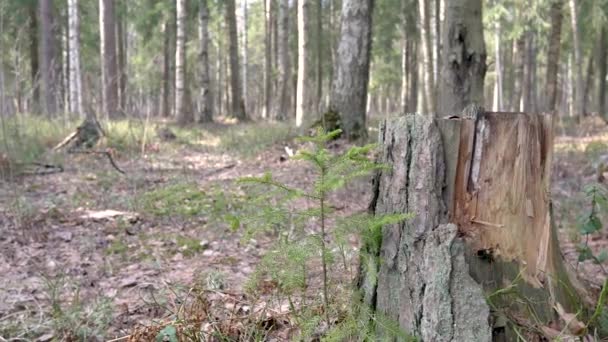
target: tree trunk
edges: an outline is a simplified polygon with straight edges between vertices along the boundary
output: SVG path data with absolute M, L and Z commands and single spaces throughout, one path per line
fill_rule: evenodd
M 48 116 L 54 116 L 57 112 L 57 98 L 56 77 L 58 76 L 55 72 L 57 66 L 55 59 L 56 52 L 53 22 L 52 0 L 40 0 L 39 5 L 41 30 L 40 59 L 41 63 L 40 67 L 41 85 L 43 105 L 43 112 Z
M 438 115 L 450 115 L 461 112 L 467 105 L 472 104 L 482 105 L 484 96 L 483 92 L 484 80 L 486 69 L 486 56 L 481 15 L 481 0 L 451 0 L 446 2 L 445 32 L 443 61 L 442 82 L 440 81 L 438 111 Z
M 172 76 L 171 74 L 172 56 L 171 51 L 173 44 L 172 38 L 173 34 L 173 23 L 175 19 L 173 15 L 169 15 L 169 18 L 165 21 L 163 31 L 163 69 L 162 84 L 161 109 L 161 115 L 166 118 L 171 116 L 171 102 L 170 97 Z
M 83 105 L 82 92 L 82 77 L 80 63 L 80 45 L 79 40 L 80 30 L 78 4 L 78 0 L 68 0 L 68 25 L 69 67 L 69 112 L 84 117 L 85 113 Z M 85 114 L 88 116 L 93 114 L 91 110 Z
M 341 28 L 341 33 L 337 56 L 330 100 L 329 110 L 338 114 L 341 120 L 343 132 L 349 140 L 356 140 L 367 136 L 366 117 L 366 104 L 370 65 L 371 40 L 373 0 L 344 0 L 342 5 Z
M 262 112 L 262 118 L 268 118 L 271 104 L 272 92 L 271 88 L 272 84 L 272 22 L 271 18 L 273 9 L 272 0 L 264 0 L 265 27 L 264 42 L 265 53 L 264 54 L 264 100 Z
M 242 41 L 242 54 L 243 58 L 242 69 L 242 89 L 244 102 L 243 105 L 246 112 L 249 107 L 251 102 L 249 99 L 249 86 L 248 88 L 249 74 L 248 70 L 249 62 L 249 58 L 248 29 L 249 25 L 248 0 L 242 0 L 242 25 L 241 29 Z M 262 112 L 262 117 L 266 116 L 264 112 Z M 267 0 L 263 0 L 265 6 Z
M 315 24 L 316 28 L 315 30 L 316 42 L 315 50 L 316 54 L 316 95 L 315 93 L 316 101 L 316 106 L 317 110 L 320 110 L 322 101 L 323 83 L 323 19 L 323 7 L 322 0 L 316 0 L 316 20 Z
M 527 31 L 525 35 L 524 71 L 523 75 L 522 86 L 522 105 L 521 112 L 532 112 L 532 95 L 533 87 L 536 86 L 532 83 L 533 69 L 533 64 L 536 57 L 534 53 L 534 35 L 532 31 Z
M 582 110 L 583 115 L 587 115 L 589 112 L 588 104 L 589 102 L 589 93 L 591 92 L 593 84 L 595 67 L 594 69 L 594 53 L 592 52 L 589 56 L 587 64 L 587 69 L 585 75 L 585 79 L 583 91 L 583 112 Z
M 125 27 L 127 8 L 127 3 L 123 2 L 117 17 L 118 17 L 116 30 L 117 40 L 117 48 L 118 86 L 118 112 L 124 115 L 126 108 L 126 104 L 127 96 L 126 92 L 127 78 L 127 57 L 126 53 L 127 48 L 126 43 L 127 39 L 125 39 L 126 32 Z
M 288 105 L 289 105 L 289 87 L 291 70 L 289 64 L 289 0 L 278 0 L 278 69 L 278 78 L 277 95 L 275 105 L 275 110 L 273 110 L 273 118 L 277 120 L 285 120 L 290 112 Z
M 401 5 L 402 23 L 402 71 L 401 94 L 401 110 L 406 113 L 412 113 L 416 111 L 417 106 L 418 88 L 417 84 L 418 80 L 417 65 L 416 67 L 418 53 L 417 50 L 417 43 L 419 38 L 417 20 L 418 11 L 417 10 L 417 0 L 413 1 L 403 1 Z
M 515 45 L 514 58 L 513 88 L 511 100 L 511 111 L 517 112 L 522 110 L 521 106 L 522 100 L 522 96 L 524 80 L 525 72 L 524 74 L 525 60 L 525 34 L 521 34 L 514 42 Z
M 503 108 L 503 68 L 502 53 L 501 44 L 502 46 L 501 37 L 501 28 L 500 17 L 495 24 L 495 92 L 494 111 L 501 111 Z
M 183 125 L 191 123 L 195 120 L 187 102 L 187 84 L 186 79 L 187 75 L 186 68 L 186 27 L 186 0 L 177 0 L 176 6 L 177 10 L 176 15 L 176 38 L 175 77 L 175 112 L 179 124 Z
M 431 9 L 430 0 L 421 0 L 419 7 L 420 28 L 422 43 L 422 53 L 423 61 L 422 65 L 423 69 L 424 95 L 426 102 L 425 111 L 428 113 L 435 113 L 435 89 L 434 74 L 433 49 L 431 27 Z
M 229 44 L 229 61 L 230 67 L 231 104 L 232 116 L 241 121 L 248 119 L 245 111 L 242 86 L 240 78 L 240 73 L 238 49 L 238 43 L 236 19 L 236 15 L 235 0 L 227 0 L 225 4 L 226 16 L 226 21 L 228 26 Z
M 301 127 L 305 124 L 310 122 L 316 114 L 314 107 L 313 91 L 314 83 L 314 70 L 311 43 L 312 32 L 311 27 L 311 5 L 313 0 L 297 0 L 297 13 L 298 51 L 298 66 L 297 79 L 296 102 L 296 126 Z
M 549 39 L 549 45 L 547 55 L 547 72 L 546 76 L 547 86 L 546 99 L 547 103 L 546 107 L 549 112 L 555 112 L 557 99 L 558 87 L 558 69 L 560 58 L 561 36 L 561 30 L 563 14 L 562 12 L 563 6 L 563 0 L 556 0 L 552 2 L 550 9 L 551 29 Z
M 578 21 L 578 15 L 577 0 L 570 0 L 571 18 L 573 42 L 574 64 L 575 84 L 573 85 L 574 95 L 574 115 L 584 115 L 584 111 L 583 68 L 582 54 Z
M 436 82 L 439 78 L 439 75 L 441 72 L 442 65 L 441 60 L 441 12 L 443 5 L 443 0 L 435 0 L 434 5 L 434 12 L 435 10 L 434 16 L 435 20 L 434 25 L 435 49 L 435 77 Z M 436 89 L 433 90 L 436 91 Z
M 608 114 L 606 106 L 606 81 L 608 64 L 608 60 L 607 56 L 608 52 L 608 29 L 606 23 L 601 31 L 600 36 L 600 41 L 598 46 L 599 51 L 598 56 L 598 109 L 599 114 L 603 119 L 608 121 Z
M 39 62 L 39 54 L 38 47 L 39 49 L 38 38 L 39 29 L 38 22 L 38 13 L 36 3 L 32 3 L 29 7 L 29 24 L 30 46 L 30 67 L 32 86 L 33 93 L 32 102 L 32 108 L 31 113 L 40 114 L 40 82 L 39 75 L 40 77 Z
M 538 330 L 560 320 L 553 307 L 561 306 L 568 313 L 574 313 L 582 307 L 576 291 L 583 291 L 569 275 L 560 253 L 555 228 L 551 221 L 549 188 L 552 150 L 552 124 L 550 115 L 495 113 L 485 113 L 472 109 L 457 119 L 433 119 L 427 116 L 413 115 L 386 122 L 380 133 L 381 153 L 380 162 L 392 165 L 392 170 L 382 170 L 376 175 L 370 211 L 376 215 L 411 213 L 415 215 L 404 224 L 394 224 L 383 227 L 381 246 L 367 245 L 363 250 L 372 254 L 364 258 L 360 280 L 365 302 L 385 317 L 398 322 L 401 328 L 425 341 L 465 341 L 518 340 L 512 326 L 518 317 L 537 325 Z M 521 303 L 516 305 L 504 288 L 517 292 Z M 379 328 L 380 336 L 388 333 Z M 521 149 L 512 146 L 526 146 Z
M 199 56 L 201 84 L 200 94 L 201 98 L 201 104 L 199 120 L 201 122 L 211 122 L 213 119 L 212 109 L 213 105 L 211 94 L 209 59 L 209 35 L 208 31 L 209 19 L 209 13 L 207 0 L 201 0 L 199 4 L 199 22 L 200 52 Z
M 100 40 L 100 44 L 102 67 L 102 112 L 110 118 L 114 118 L 118 117 L 118 82 L 117 65 L 116 42 L 116 34 L 115 17 L 114 0 L 99 0 L 99 4 L 100 8 L 99 13 Z

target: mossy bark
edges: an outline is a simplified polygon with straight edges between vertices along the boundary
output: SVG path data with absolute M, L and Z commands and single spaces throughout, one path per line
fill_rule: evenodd
M 414 218 L 404 223 L 384 227 L 382 245 L 376 262 L 364 264 L 360 284 L 366 302 L 378 312 L 399 323 L 400 327 L 426 341 L 473 341 L 510 340 L 512 317 L 520 317 L 541 326 L 560 319 L 553 308 L 559 304 L 568 312 L 575 313 L 583 309 L 581 289 L 570 276 L 561 256 L 555 231 L 551 220 L 549 182 L 551 166 L 552 129 L 550 116 L 514 113 L 481 113 L 475 116 L 435 119 L 418 115 L 409 115 L 383 124 L 379 138 L 382 149 L 380 162 L 390 164 L 393 168 L 377 173 L 374 183 L 374 197 L 369 209 L 375 214 L 414 213 Z

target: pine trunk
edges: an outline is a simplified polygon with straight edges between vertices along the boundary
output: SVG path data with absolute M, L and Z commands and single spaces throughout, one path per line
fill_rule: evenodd
M 262 118 L 268 118 L 270 110 L 272 94 L 272 23 L 273 0 L 264 0 L 265 25 L 264 44 L 265 51 L 264 56 L 264 100 L 262 112 Z
M 36 4 L 32 3 L 29 7 L 30 16 L 29 21 L 30 49 L 30 65 L 31 79 L 33 92 L 31 113 L 40 114 L 40 81 L 39 58 L 39 54 L 38 47 L 39 49 L 38 35 L 39 31 L 38 18 L 38 12 Z
M 176 46 L 175 69 L 175 112 L 178 122 L 183 125 L 193 122 L 193 116 L 191 111 L 187 102 L 186 62 L 186 0 L 177 0 L 176 23 Z
M 373 0 L 344 0 L 342 6 L 341 31 L 330 100 L 329 110 L 338 114 L 341 120 L 343 132 L 348 139 L 356 140 L 367 136 L 366 117 L 366 106 L 370 64 Z
M 40 68 L 40 73 L 43 107 L 43 112 L 48 116 L 54 116 L 57 112 L 57 90 L 56 86 L 57 76 L 55 72 L 58 63 L 55 60 L 56 52 L 54 35 L 52 2 L 51 0 L 40 0 L 39 5 L 41 30 L 40 59 L 41 63 Z
M 608 120 L 608 114 L 606 106 L 606 80 L 607 76 L 608 60 L 607 56 L 608 52 L 608 29 L 606 24 L 602 29 L 600 36 L 600 41 L 598 47 L 599 50 L 598 57 L 598 111 L 600 116 L 606 120 Z
M 423 67 L 424 97 L 426 102 L 425 111 L 428 113 L 435 113 L 435 89 L 434 74 L 433 49 L 431 27 L 431 9 L 430 0 L 421 0 L 419 6 L 420 30 L 421 34 L 422 46 Z
M 201 0 L 199 4 L 199 29 L 200 49 L 199 56 L 201 84 L 200 95 L 200 111 L 199 122 L 211 122 L 213 119 L 213 105 L 211 93 L 209 59 L 209 35 L 208 31 L 209 19 L 209 13 L 207 0 Z
M 172 29 L 174 20 L 173 16 L 168 16 L 171 17 L 167 19 L 164 24 L 163 35 L 163 66 L 162 87 L 161 106 L 160 104 L 161 111 L 161 115 L 166 118 L 171 117 L 171 102 L 170 97 L 172 78 L 171 74 L 172 58 L 171 49 L 173 41 L 172 42 L 173 31 Z
M 291 70 L 289 66 L 289 0 L 278 0 L 278 27 L 277 31 L 278 39 L 278 80 L 277 93 L 275 105 L 275 110 L 273 110 L 273 118 L 277 120 L 284 120 L 289 117 L 289 98 L 290 78 Z
M 524 79 L 525 73 L 524 74 L 525 62 L 525 37 L 523 33 L 521 36 L 514 41 L 515 46 L 514 50 L 514 59 L 513 88 L 511 100 L 511 111 L 517 112 L 522 110 L 521 106 L 522 102 L 523 90 Z
M 232 116 L 237 119 L 243 121 L 248 119 L 245 110 L 243 95 L 243 91 L 240 76 L 237 29 L 235 0 L 227 0 L 225 4 L 226 16 L 226 22 L 228 26 L 230 76 L 231 106 Z
M 578 21 L 578 9 L 576 0 L 570 0 L 570 1 L 572 32 L 574 60 L 574 73 L 575 83 L 572 87 L 574 92 L 574 115 L 584 115 L 584 103 L 583 62 Z
M 481 15 L 481 0 L 451 0 L 446 3 L 446 11 L 444 47 L 444 58 L 439 93 L 438 114 L 442 116 L 460 112 L 471 103 L 482 105 L 484 96 L 483 91 L 484 80 L 486 69 L 486 56 Z
M 313 91 L 314 91 L 314 62 L 311 45 L 312 30 L 311 29 L 311 8 L 312 0 L 297 0 L 297 23 L 298 45 L 298 63 L 296 95 L 296 126 L 301 127 L 306 124 L 311 122 L 316 114 L 314 107 Z
M 494 110 L 499 111 L 503 109 L 503 70 L 501 32 L 502 30 L 501 26 L 500 19 L 498 19 L 495 28 L 495 91 Z
M 546 95 L 547 107 L 546 107 L 549 112 L 555 112 L 556 108 L 558 89 L 558 74 L 560 57 L 561 35 L 563 0 L 556 0 L 552 2 L 550 10 L 551 24 L 551 30 L 549 40 L 549 45 L 547 55 L 547 67 L 546 72 L 547 90 Z
M 100 41 L 100 46 L 102 66 L 102 113 L 110 118 L 114 118 L 118 117 L 118 78 L 117 67 L 116 36 L 115 17 L 114 0 L 99 0 L 100 9 L 99 13 Z
M 82 92 L 82 77 L 80 63 L 80 45 L 79 40 L 80 30 L 78 4 L 78 0 L 68 0 L 68 29 L 69 63 L 69 112 L 79 116 L 84 117 L 85 113 L 83 105 Z M 87 115 L 93 115 L 90 111 Z

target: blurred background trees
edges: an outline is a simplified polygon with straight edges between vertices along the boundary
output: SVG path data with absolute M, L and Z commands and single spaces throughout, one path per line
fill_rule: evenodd
M 337 93 L 331 90 L 340 64 L 339 44 L 345 33 L 355 37 L 363 33 L 343 28 L 360 17 L 348 13 L 349 3 L 362 4 L 366 1 L 324 0 L 166 0 L 98 1 L 0 0 L 0 104 L 3 115 L 39 114 L 68 120 L 94 114 L 101 119 L 154 116 L 172 118 L 183 124 L 229 118 L 263 120 L 294 120 L 296 126 L 306 126 L 328 110 Z M 606 98 L 608 0 L 485 0 L 482 12 L 487 71 L 483 87 L 483 103 L 487 109 L 515 111 L 553 111 L 562 116 L 606 115 Z M 445 0 L 384 0 L 370 3 L 372 43 L 363 46 L 371 52 L 364 100 L 358 102 L 368 117 L 415 111 L 435 114 L 445 65 L 445 26 L 447 13 Z

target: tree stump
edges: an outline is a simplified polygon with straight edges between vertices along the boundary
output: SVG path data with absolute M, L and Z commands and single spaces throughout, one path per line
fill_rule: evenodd
M 516 323 L 540 328 L 560 320 L 555 308 L 560 307 L 567 313 L 575 313 L 584 308 L 582 288 L 570 274 L 562 259 L 551 217 L 550 181 L 552 149 L 552 123 L 549 115 L 514 113 L 492 113 L 478 111 L 472 114 L 435 119 L 428 116 L 410 115 L 386 122 L 381 127 L 379 141 L 382 148 L 380 162 L 390 164 L 392 169 L 379 171 L 374 179 L 374 196 L 369 208 L 373 214 L 413 213 L 415 218 L 402 223 L 383 227 L 383 237 L 379 256 L 362 265 L 359 284 L 365 302 L 377 312 L 398 323 L 401 328 L 425 341 L 484 341 L 517 339 L 512 328 Z

